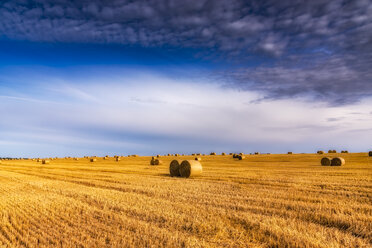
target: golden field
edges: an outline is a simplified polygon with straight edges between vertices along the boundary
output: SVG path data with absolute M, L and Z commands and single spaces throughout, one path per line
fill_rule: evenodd
M 202 156 L 203 175 L 193 178 L 173 178 L 169 176 L 169 162 L 176 157 L 161 157 L 163 164 L 150 167 L 150 157 L 124 157 L 117 163 L 113 157 L 106 160 L 99 158 L 93 163 L 83 158 L 77 161 L 70 159 L 56 159 L 45 165 L 29 160 L 2 161 L 0 165 L 0 247 L 372 247 L 372 158 L 365 153 L 349 154 L 247 155 L 245 160 L 234 160 L 230 155 Z M 340 167 L 320 167 L 320 159 L 324 156 L 343 156 L 347 164 Z M 193 159 L 193 156 L 182 156 L 178 159 Z

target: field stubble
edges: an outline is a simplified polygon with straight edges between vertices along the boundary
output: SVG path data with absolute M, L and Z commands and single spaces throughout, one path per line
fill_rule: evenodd
M 149 163 L 151 157 L 126 157 L 117 162 L 112 158 L 107 159 L 97 158 L 97 162 L 91 164 L 88 159 L 57 159 L 46 165 L 31 160 L 3 161 L 0 165 L 0 247 L 187 247 L 372 247 L 372 158 L 363 153 L 351 154 L 342 154 L 347 164 L 340 167 L 327 167 L 319 165 L 322 155 L 310 154 L 276 155 L 248 155 L 245 160 L 235 160 L 228 156 L 203 156 L 203 172 L 201 176 L 189 179 L 170 177 L 168 165 L 174 157 L 160 157 L 164 164 L 152 167 Z M 180 159 L 193 159 L 193 156 L 181 156 Z

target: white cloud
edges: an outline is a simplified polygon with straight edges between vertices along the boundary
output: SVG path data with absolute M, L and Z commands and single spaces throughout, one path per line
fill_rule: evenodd
M 5 151 L 15 156 L 18 150 L 12 142 L 29 142 L 19 152 L 27 156 L 81 155 L 91 151 L 101 154 L 124 153 L 138 153 L 147 154 L 170 151 L 193 152 L 192 149 L 206 149 L 230 151 L 236 149 L 247 152 L 258 150 L 265 152 L 284 152 L 288 149 L 298 152 L 312 152 L 319 148 L 357 149 L 362 150 L 367 148 L 372 137 L 372 131 L 366 131 L 372 124 L 371 106 L 372 102 L 368 99 L 357 104 L 339 107 L 332 107 L 301 101 L 297 99 L 271 101 L 256 103 L 250 103 L 261 96 L 256 93 L 225 88 L 218 84 L 206 81 L 173 79 L 149 73 L 128 76 L 124 74 L 109 78 L 99 77 L 85 81 L 66 79 L 53 81 L 58 83 L 50 83 L 52 79 L 45 78 L 50 84 L 39 83 L 40 94 L 27 96 L 27 89 L 19 93 L 23 98 L 13 95 L 0 97 L 0 134 L 2 138 L 0 145 L 0 156 L 6 156 Z M 32 147 L 37 144 L 44 149 L 38 153 Z

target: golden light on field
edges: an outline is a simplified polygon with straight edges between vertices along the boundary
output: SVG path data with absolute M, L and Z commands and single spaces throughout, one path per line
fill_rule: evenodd
M 48 167 L 31 160 L 3 160 L 0 169 L 0 247 L 200 247 L 370 247 L 372 238 L 372 180 L 371 176 L 372 158 L 365 153 L 342 154 L 347 163 L 341 166 L 321 166 L 319 154 L 265 155 L 247 155 L 245 160 L 240 161 L 228 156 L 215 155 L 203 157 L 203 174 L 188 179 L 169 176 L 169 167 L 172 157 L 163 157 L 163 163 L 153 167 L 149 163 L 150 157 L 129 157 L 119 162 L 109 159 L 90 163 L 88 159 L 55 159 Z M 193 156 L 183 156 L 184 160 L 195 161 Z

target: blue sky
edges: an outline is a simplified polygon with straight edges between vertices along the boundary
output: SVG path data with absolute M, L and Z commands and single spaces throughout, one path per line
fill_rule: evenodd
M 301 3 L 294 1 L 189 1 L 138 1 L 54 1 L 3 1 L 0 6 L 0 156 L 24 157 L 138 154 L 214 152 L 313 152 L 319 149 L 347 149 L 351 151 L 368 151 L 372 135 L 372 39 L 372 5 L 367 1 L 324 1 Z

